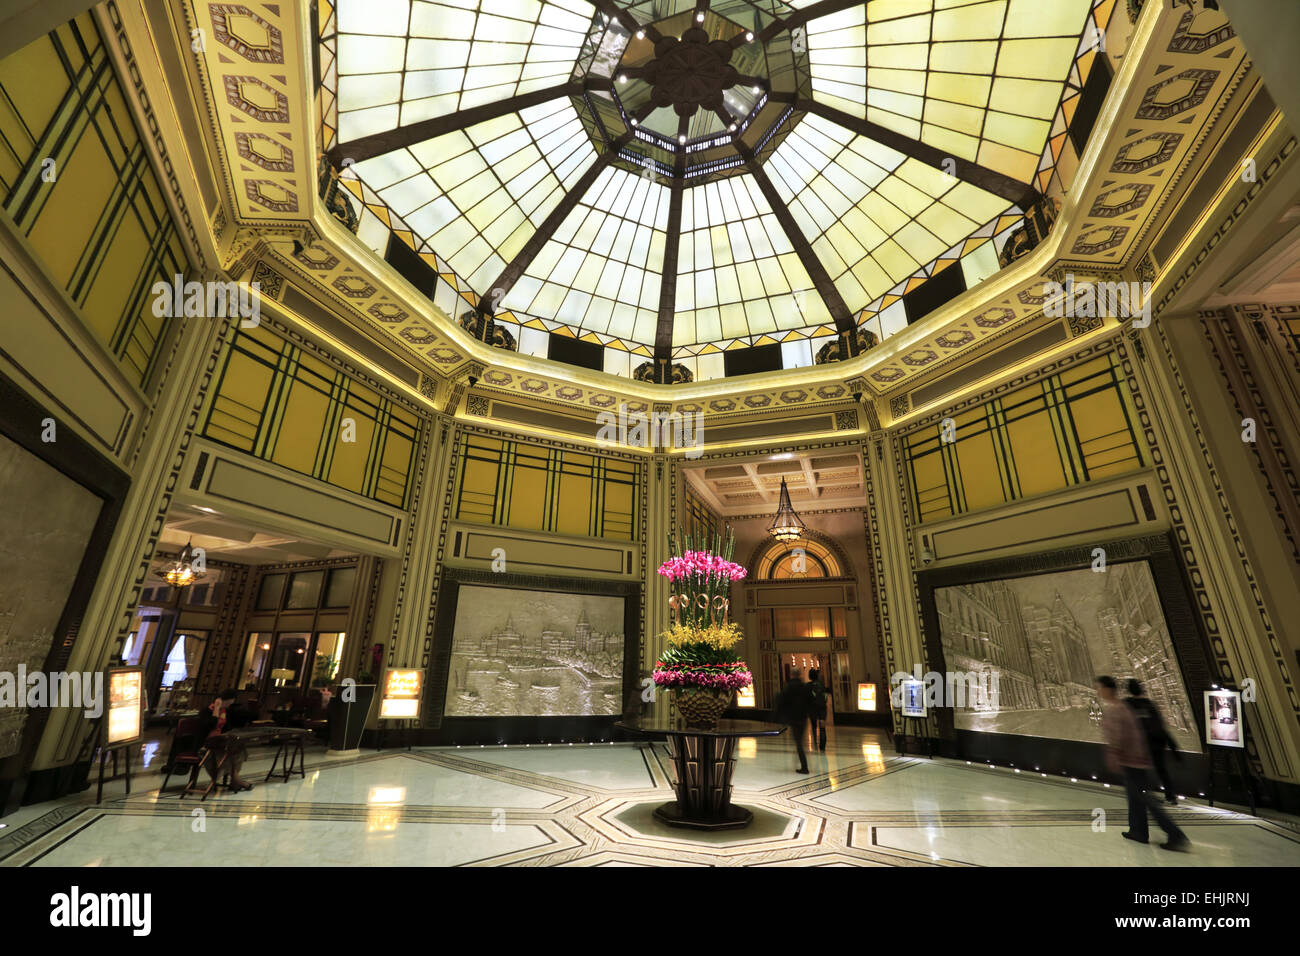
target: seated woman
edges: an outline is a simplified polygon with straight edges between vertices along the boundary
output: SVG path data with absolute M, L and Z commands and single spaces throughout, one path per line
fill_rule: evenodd
M 239 692 L 233 688 L 221 693 L 199 716 L 200 726 L 199 737 L 203 740 L 239 728 L 247 723 L 248 716 L 244 709 L 234 704 Z M 228 756 L 225 766 L 230 771 L 230 789 L 237 792 L 252 789 L 252 785 L 244 781 L 239 774 L 245 755 L 244 746 L 236 741 L 227 742 Z M 210 753 L 205 764 L 213 780 L 217 781 L 216 756 Z

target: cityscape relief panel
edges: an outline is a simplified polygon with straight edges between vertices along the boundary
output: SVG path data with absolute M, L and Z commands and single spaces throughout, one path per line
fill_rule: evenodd
M 1109 674 L 1121 681 L 1136 676 L 1160 711 L 1180 750 L 1200 752 L 1199 736 L 1150 570 L 1145 561 L 1110 565 L 1104 573 L 1084 569 L 958 585 L 934 590 L 941 639 L 947 670 L 997 674 L 997 698 L 954 711 L 957 729 L 1101 743 L 1100 706 L 1092 684 L 1096 675 Z
M 460 587 L 454 624 L 445 716 L 591 716 L 620 714 L 624 649 L 624 597 L 468 585 Z
M 102 504 L 101 499 L 7 438 L 0 436 L 0 502 L 40 501 L 39 508 L 6 508 L 3 532 L 0 536 L 0 672 L 16 673 L 21 666 L 31 671 L 42 668 L 55 638 L 54 631 L 68 599 Z M 25 707 L 0 707 L 0 759 L 18 752 L 27 713 Z

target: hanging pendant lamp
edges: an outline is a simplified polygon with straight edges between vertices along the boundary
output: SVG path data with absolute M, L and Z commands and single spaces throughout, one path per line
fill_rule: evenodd
M 801 538 L 806 527 L 793 508 L 784 476 L 782 479 L 778 509 L 772 524 L 768 528 L 770 534 L 779 541 L 793 541 Z
M 179 589 L 191 585 L 196 578 L 202 576 L 203 572 L 194 567 L 194 552 L 191 539 L 187 544 L 175 564 L 163 574 L 163 578 L 171 585 Z

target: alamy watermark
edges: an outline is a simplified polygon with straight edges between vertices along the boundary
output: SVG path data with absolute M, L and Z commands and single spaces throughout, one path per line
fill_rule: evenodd
M 213 281 L 201 282 L 193 280 L 186 282 L 181 274 L 176 274 L 170 283 L 163 280 L 156 281 L 150 290 L 153 296 L 152 314 L 157 318 L 194 317 L 214 318 L 220 316 L 240 319 L 241 328 L 251 328 L 260 325 L 260 283 L 225 282 Z
M 992 669 L 970 671 L 922 672 L 922 665 L 916 664 L 912 672 L 898 671 L 891 676 L 891 701 L 896 711 L 901 711 L 904 703 L 904 682 L 914 680 L 924 683 L 924 699 L 927 708 L 941 707 L 995 713 L 999 708 L 999 671 Z
M 50 897 L 50 926 L 57 928 L 129 928 L 134 936 L 148 936 L 151 932 L 152 894 L 147 892 L 104 892 L 82 891 L 78 885 L 72 885 L 67 893 L 56 893 Z
M 32 709 L 59 708 L 82 709 L 87 718 L 96 719 L 104 713 L 104 672 L 60 672 L 28 671 L 24 664 L 20 664 L 16 672 L 0 672 L 0 708 L 24 708 Z
M 703 450 L 703 412 L 690 413 L 672 412 L 629 412 L 627 405 L 620 403 L 618 413 L 607 411 L 597 414 L 597 440 L 631 447 L 646 448 L 685 448 L 685 457 L 692 460 L 701 457 Z
M 1053 281 L 1044 284 L 1044 315 L 1050 318 L 1101 318 L 1132 319 L 1133 327 L 1144 328 L 1151 324 L 1151 282 L 1076 282 L 1073 274 L 1067 274 L 1064 284 Z

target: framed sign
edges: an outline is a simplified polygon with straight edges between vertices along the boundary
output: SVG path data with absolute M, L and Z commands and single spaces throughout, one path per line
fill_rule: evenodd
M 906 678 L 901 682 L 902 716 L 916 718 L 925 718 L 927 713 L 925 695 L 925 683 L 915 678 Z
M 141 739 L 143 728 L 143 702 L 144 672 L 142 667 L 119 667 L 106 669 L 108 700 L 106 730 L 106 746 L 115 747 L 133 743 Z
M 1244 748 L 1244 726 L 1242 720 L 1241 695 L 1238 691 L 1227 689 L 1217 689 L 1204 691 L 1206 743 L 1212 746 Z
M 876 694 L 877 688 L 875 683 L 858 683 L 857 708 L 860 711 L 870 711 L 874 712 L 877 708 Z
M 423 691 L 424 677 L 424 669 L 389 669 L 386 673 L 385 682 L 379 715 L 379 719 L 415 719 L 419 717 L 421 695 Z

